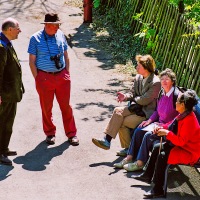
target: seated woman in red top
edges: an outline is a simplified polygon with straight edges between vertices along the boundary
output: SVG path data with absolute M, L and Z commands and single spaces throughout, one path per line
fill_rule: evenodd
M 162 197 L 166 197 L 165 196 L 163 188 L 165 176 L 165 171 L 167 164 L 188 164 L 193 165 L 199 160 L 200 156 L 200 127 L 197 119 L 193 111 L 192 112 L 193 108 L 197 103 L 196 93 L 192 89 L 181 94 L 178 98 L 176 104 L 176 110 L 180 113 L 173 123 L 177 129 L 175 128 L 173 132 L 167 129 L 169 124 L 166 124 L 162 127 L 156 129 L 155 134 L 166 137 L 167 141 L 168 142 L 164 143 L 160 154 L 159 153 L 159 145 L 156 145 L 154 148 L 147 167 L 146 171 L 141 175 L 133 178 L 148 182 L 153 178 L 154 185 L 152 189 L 144 195 L 145 199 Z

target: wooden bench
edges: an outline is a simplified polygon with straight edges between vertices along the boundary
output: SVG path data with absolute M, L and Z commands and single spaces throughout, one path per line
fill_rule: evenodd
M 163 187 L 164 191 L 166 197 L 167 195 L 167 187 L 168 177 L 168 173 L 170 168 L 180 166 L 178 165 L 182 166 L 180 165 L 185 166 L 194 167 L 198 172 L 199 174 L 200 172 L 199 168 L 200 170 L 200 159 L 197 163 L 192 166 L 191 165 L 179 164 L 174 165 L 170 164 L 167 165 L 165 172 L 164 189 Z

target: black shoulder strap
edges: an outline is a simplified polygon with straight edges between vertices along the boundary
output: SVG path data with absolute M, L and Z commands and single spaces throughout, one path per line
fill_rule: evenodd
M 163 93 L 163 89 L 161 87 L 161 91 L 160 89 L 156 102 L 155 112 L 157 109 L 158 101 L 159 101 Z
M 188 90 L 188 89 L 184 87 L 176 86 L 179 91 L 183 93 Z
M 181 91 L 178 86 L 175 86 L 173 93 L 173 105 L 175 109 L 176 107 L 176 103 L 178 96 L 179 92 Z
M 163 93 L 163 89 L 162 88 L 159 92 L 157 100 L 158 102 L 161 97 Z

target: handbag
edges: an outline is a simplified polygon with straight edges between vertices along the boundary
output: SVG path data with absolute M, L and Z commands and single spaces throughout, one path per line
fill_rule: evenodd
M 142 109 L 142 105 L 140 105 L 134 102 L 132 102 L 131 105 L 128 106 L 128 110 L 132 113 L 134 113 L 139 116 L 144 117 L 145 117 L 145 114 Z

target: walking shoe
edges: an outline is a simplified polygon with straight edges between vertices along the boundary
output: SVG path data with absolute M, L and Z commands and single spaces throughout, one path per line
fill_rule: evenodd
M 74 136 L 68 139 L 69 143 L 73 146 L 78 146 L 79 144 L 79 140 L 77 136 Z
M 94 138 L 92 138 L 92 142 L 97 146 L 100 148 L 104 149 L 105 150 L 109 150 L 110 148 L 110 144 L 105 138 L 102 140 L 98 140 Z
M 116 168 L 122 169 L 124 165 L 129 164 L 127 163 L 132 163 L 132 161 L 128 161 L 127 159 L 123 159 L 120 163 L 115 163 L 113 166 Z
M 119 151 L 116 152 L 117 157 L 118 156 L 122 156 L 123 157 L 127 156 L 128 148 L 124 148 L 126 149 L 123 149 Z
M 9 150 L 4 154 L 7 156 L 16 156 L 18 154 L 16 153 L 18 152 Z
M 55 143 L 55 135 L 50 135 L 52 136 L 47 136 L 46 139 L 46 143 L 50 145 L 56 144 Z
M 123 166 L 124 169 L 129 172 L 137 171 L 142 170 L 144 166 L 139 166 L 138 167 L 137 162 L 133 162 L 135 163 L 129 163 Z
M 150 191 L 144 194 L 144 198 L 142 199 L 147 199 L 162 198 L 166 198 L 166 195 L 163 190 L 159 192 L 154 192 L 154 190 L 150 190 Z
M 0 155 L 0 164 L 7 165 L 12 165 L 12 161 L 9 159 L 8 158 L 6 155 Z

